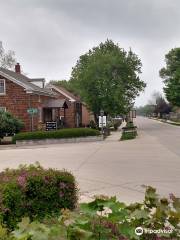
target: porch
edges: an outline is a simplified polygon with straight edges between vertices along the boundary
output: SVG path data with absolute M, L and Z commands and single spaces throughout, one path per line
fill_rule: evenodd
M 40 122 L 45 125 L 48 122 L 56 122 L 58 130 L 60 128 L 66 127 L 66 110 L 68 107 L 67 103 L 65 99 L 51 99 L 49 100 L 48 100 L 42 104 L 41 113 L 41 118 Z

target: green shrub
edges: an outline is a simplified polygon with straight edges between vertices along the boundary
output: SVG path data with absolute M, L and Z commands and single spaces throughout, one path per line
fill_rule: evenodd
M 121 140 L 126 140 L 135 139 L 137 135 L 137 131 L 135 130 L 131 131 L 123 131 L 121 138 Z
M 8 236 L 13 236 L 15 240 L 21 239 L 26 240 L 44 239 L 51 240 L 117 240 L 168 240 L 166 239 L 176 240 L 180 239 L 179 225 L 180 219 L 180 199 L 175 197 L 172 193 L 169 198 L 160 198 L 153 187 L 146 187 L 146 191 L 144 201 L 140 203 L 135 203 L 128 205 L 122 202 L 117 201 L 115 197 L 110 198 L 101 196 L 89 203 L 82 203 L 76 211 L 72 212 L 68 210 L 62 210 L 60 218 L 55 218 L 42 221 L 41 223 L 37 222 L 30 222 L 28 218 L 24 218 L 21 223 L 18 224 L 18 228 Z M 137 236 L 135 233 L 135 229 L 140 226 L 144 229 L 155 230 L 166 230 L 166 233 L 146 233 L 145 230 L 141 236 Z
M 98 129 L 98 127 L 96 123 L 94 122 L 96 121 L 91 120 L 89 124 L 89 127 L 92 129 Z
M 26 140 L 45 139 L 51 139 L 70 138 L 84 137 L 91 136 L 96 136 L 100 135 L 100 132 L 96 130 L 87 128 L 74 128 L 70 129 L 63 129 L 55 131 L 45 131 L 27 132 L 17 134 L 13 137 L 13 141 L 14 143 L 18 140 Z
M 114 124 L 114 130 L 117 130 L 120 126 L 122 122 L 122 120 L 116 120 Z
M 8 112 L 0 111 L 0 138 L 2 138 L 8 134 L 13 135 L 14 133 L 18 133 L 24 126 L 23 122 L 15 117 L 10 113 Z
M 22 217 L 27 216 L 32 220 L 36 219 L 41 220 L 45 217 L 49 215 L 50 216 L 58 214 L 61 208 L 74 209 L 76 205 L 77 201 L 77 190 L 75 180 L 72 174 L 66 171 L 60 171 L 52 169 L 44 169 L 39 165 L 30 165 L 29 167 L 25 166 L 22 166 L 16 170 L 12 170 L 8 169 L 0 173 L 0 218 L 3 224 L 7 225 L 10 229 L 17 225 L 16 224 Z

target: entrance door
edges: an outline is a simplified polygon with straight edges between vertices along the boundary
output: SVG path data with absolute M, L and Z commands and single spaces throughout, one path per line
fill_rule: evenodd
M 44 108 L 43 111 L 44 118 L 43 116 L 44 119 L 44 122 L 48 122 L 52 121 L 52 109 L 50 108 Z

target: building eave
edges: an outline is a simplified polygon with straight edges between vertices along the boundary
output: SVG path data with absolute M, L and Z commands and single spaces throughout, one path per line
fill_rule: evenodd
M 9 80 L 24 88 L 26 91 L 33 91 L 33 89 L 29 87 L 28 87 L 26 86 L 28 85 L 24 84 L 11 76 L 10 76 L 7 74 L 1 71 L 0 70 L 0 75 Z
M 75 102 L 77 101 L 62 90 L 60 89 L 54 85 L 50 84 L 46 85 L 49 87 L 47 88 L 51 88 L 55 90 L 63 95 L 68 98 L 70 102 Z

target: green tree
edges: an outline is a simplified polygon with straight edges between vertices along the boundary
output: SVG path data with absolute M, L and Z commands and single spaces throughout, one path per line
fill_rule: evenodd
M 136 111 L 137 115 L 144 116 L 149 116 L 153 114 L 155 109 L 155 105 L 146 104 L 148 105 L 141 106 L 136 108 Z
M 24 125 L 22 121 L 13 116 L 12 114 L 8 112 L 0 111 L 0 138 L 2 138 L 8 134 L 13 134 L 18 132 L 22 129 Z
M 140 79 L 138 75 L 141 73 L 141 62 L 137 55 L 130 50 L 127 52 L 112 41 L 108 40 L 104 43 L 102 43 L 98 46 L 90 50 L 85 54 L 80 57 L 72 71 L 70 82 L 71 85 L 87 104 L 96 117 L 102 108 L 107 114 L 112 116 L 117 114 L 126 113 L 132 105 L 135 98 L 144 88 L 146 84 L 142 81 Z
M 6 68 L 10 68 L 14 67 L 16 61 L 15 59 L 15 55 L 14 51 L 10 50 L 6 52 L 1 41 L 0 42 L 0 67 Z
M 51 80 L 50 83 L 51 84 L 62 87 L 75 94 L 78 92 L 73 88 L 73 87 L 70 82 L 71 81 L 63 80 Z
M 180 48 L 173 48 L 175 49 L 171 49 L 168 54 L 165 55 L 165 57 L 166 67 L 162 68 L 160 71 L 160 75 L 164 80 L 165 85 L 164 90 L 167 100 L 175 106 L 179 106 L 180 108 Z

